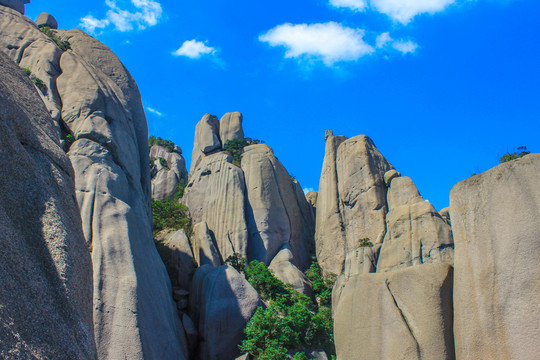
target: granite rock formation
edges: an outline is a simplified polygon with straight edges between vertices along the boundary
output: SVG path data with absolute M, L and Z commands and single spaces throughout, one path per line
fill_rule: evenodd
M 155 145 L 150 148 L 150 159 L 152 163 L 151 168 L 151 187 L 153 200 L 166 200 L 172 198 L 179 191 L 178 187 L 187 184 L 188 175 L 186 167 L 186 163 L 180 147 L 176 146 L 171 153 L 164 146 Z
M 2 278 L 0 289 L 0 359 L 90 359 L 96 356 L 92 319 L 92 266 L 89 251 L 83 234 L 75 196 L 74 171 L 68 158 L 59 145 L 59 138 L 51 118 L 31 81 L 8 56 L 0 52 L 0 169 L 0 271 Z
M 74 170 L 76 195 L 86 242 L 91 247 L 94 273 L 94 327 L 98 359 L 186 358 L 186 350 L 184 333 L 171 296 L 171 285 L 164 266 L 153 244 L 150 204 L 150 186 L 147 125 L 138 88 L 130 74 L 115 55 L 106 46 L 79 30 L 57 31 L 55 36 L 62 41 L 69 41 L 71 50 L 62 50 L 30 20 L 14 10 L 0 6 L 0 50 L 42 82 L 38 90 L 56 127 L 56 137 L 61 136 Z
M 540 185 L 538 178 L 540 171 L 540 154 L 531 154 L 520 159 L 511 161 L 463 181 L 454 186 L 450 194 L 450 210 L 455 242 L 455 271 L 454 290 L 456 359 L 535 359 L 540 352 L 540 269 L 539 265 L 540 247 Z

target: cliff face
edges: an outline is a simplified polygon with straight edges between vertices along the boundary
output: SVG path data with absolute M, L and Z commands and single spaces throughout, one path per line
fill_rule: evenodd
M 147 127 L 139 92 L 133 79 L 117 57 L 104 45 L 79 30 L 57 31 L 56 38 L 69 43 L 70 49 L 62 50 L 31 21 L 12 9 L 0 6 L 0 48 L 15 62 L 41 81 L 40 94 L 56 124 L 56 136 L 64 138 L 62 143 L 73 165 L 76 195 L 87 245 L 91 247 L 94 273 L 94 326 L 98 356 L 104 359 L 185 358 L 184 335 L 172 300 L 169 278 L 152 242 L 152 223 L 150 207 L 150 186 Z
M 59 138 L 51 119 L 33 84 L 11 59 L 0 52 L 0 271 L 2 278 L 0 289 L 0 359 L 91 359 L 96 357 L 92 319 L 92 266 L 89 251 L 83 235 L 80 218 L 75 197 L 74 172 L 70 161 L 59 145 Z

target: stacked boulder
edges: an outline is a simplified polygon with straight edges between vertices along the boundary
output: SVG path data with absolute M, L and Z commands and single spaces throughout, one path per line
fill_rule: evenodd
M 182 150 L 179 146 L 175 146 L 172 150 L 160 145 L 153 145 L 150 149 L 150 163 L 152 200 L 166 200 L 172 198 L 178 191 L 180 186 L 187 183 L 188 174 L 184 157 L 182 155 Z
M 46 34 L 33 22 L 18 11 L 0 5 L 0 49 L 30 76 L 49 113 L 55 136 L 60 139 L 74 170 L 75 192 L 87 246 L 92 252 L 94 283 L 94 328 L 98 359 L 141 359 L 145 358 L 184 359 L 188 355 L 184 330 L 175 310 L 170 282 L 163 264 L 155 248 L 152 237 L 152 220 L 150 206 L 151 187 L 148 159 L 148 135 L 146 119 L 137 85 L 125 67 L 109 48 L 80 30 L 55 30 Z M 39 16 L 47 25 L 54 25 L 50 16 Z
M 376 148 L 372 140 L 363 135 L 349 139 L 326 132 L 326 151 L 317 200 L 317 230 L 316 234 L 317 256 L 325 273 L 339 275 L 333 293 L 333 305 L 337 354 L 339 359 L 452 359 L 454 355 L 452 328 L 452 278 L 453 244 L 451 228 L 433 207 L 421 197 L 411 179 L 400 175 Z

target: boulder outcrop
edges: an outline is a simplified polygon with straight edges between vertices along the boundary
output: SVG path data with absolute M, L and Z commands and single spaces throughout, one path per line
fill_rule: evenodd
M 190 169 L 190 173 L 194 172 L 202 158 L 221 150 L 222 143 L 219 136 L 220 134 L 220 124 L 218 120 L 215 116 L 206 113 L 197 124 L 195 130 L 195 136 Z
M 248 232 L 245 216 L 245 186 L 244 175 L 240 168 L 232 164 L 232 157 L 222 152 L 204 157 L 200 163 L 191 174 L 182 200 L 187 206 L 194 223 L 206 222 L 215 239 L 217 247 L 222 259 L 226 260 L 231 254 L 238 253 L 247 258 Z
M 31 3 L 30 2 L 30 0 L 0 0 L 0 6 L 3 6 L 11 8 L 24 15 L 25 11 L 25 4 Z
M 298 269 L 294 264 L 293 255 L 287 244 L 273 259 L 269 266 L 270 270 L 272 270 L 275 276 L 284 283 L 293 285 L 294 289 L 299 292 L 311 297 L 313 296 L 313 290 L 309 280 L 303 272 Z
M 198 329 L 201 339 L 199 346 L 199 355 L 202 360 L 227 360 L 234 359 L 241 354 L 238 347 L 243 337 L 243 331 L 247 323 L 258 307 L 263 305 L 255 289 L 232 267 L 225 265 L 213 269 L 207 265 L 198 269 L 193 282 L 193 286 L 198 289 L 194 299 L 198 313 Z
M 338 304 L 334 304 L 335 338 L 338 359 L 385 359 L 408 360 L 454 359 L 452 328 L 452 266 L 445 264 L 427 264 L 384 273 L 353 275 L 342 289 Z
M 182 184 L 187 184 L 188 174 L 186 167 L 186 163 L 180 147 L 176 146 L 174 151 L 170 152 L 165 148 L 158 145 L 153 145 L 150 150 L 150 159 L 153 160 L 151 170 L 152 199 L 157 200 L 164 200 L 172 198 L 179 191 L 178 186 Z
M 153 243 L 150 205 L 150 186 L 147 125 L 138 88 L 131 76 L 116 56 L 104 45 L 80 30 L 58 31 L 56 35 L 61 41 L 69 41 L 71 50 L 62 50 L 31 21 L 13 10 L 0 6 L 0 49 L 42 82 L 40 94 L 57 126 L 57 136 L 71 135 L 73 139 L 66 147 L 75 173 L 75 187 L 85 238 L 91 248 L 94 272 L 94 329 L 99 359 L 185 358 L 186 351 L 184 335 L 171 295 L 170 281 Z
M 537 178 L 540 173 L 540 154 L 531 154 L 520 159 L 511 161 L 463 181 L 454 186 L 450 194 L 450 210 L 455 242 L 455 280 L 454 290 L 456 359 L 535 359 L 540 352 L 540 308 L 538 304 L 540 297 L 540 269 L 539 265 L 540 247 L 540 185 Z
M 83 234 L 75 196 L 74 171 L 68 158 L 59 145 L 59 138 L 54 123 L 31 81 L 8 56 L 0 52 L 0 169 L 0 271 L 2 278 L 0 289 L 0 358 L 9 360 L 50 358 L 59 359 L 90 359 L 96 356 L 92 319 L 92 267 L 89 250 Z
M 189 291 L 191 283 L 191 280 L 196 269 L 196 263 L 190 242 L 184 230 L 179 230 L 168 234 L 167 234 L 161 242 L 165 250 L 166 254 L 161 255 L 167 269 L 173 288 L 178 288 Z
M 243 115 L 239 112 L 229 112 L 224 115 L 221 119 L 219 123 L 219 133 L 221 142 L 224 146 L 229 140 L 242 139 L 244 138 L 244 134 L 242 125 L 243 119 Z
M 58 22 L 51 14 L 44 12 L 37 17 L 36 23 L 40 28 L 46 26 L 44 27 L 48 27 L 52 29 L 58 29 Z
M 432 205 L 422 198 L 412 180 L 408 177 L 396 177 L 391 182 L 387 197 L 389 211 L 386 217 L 387 229 L 377 266 L 378 272 L 428 263 L 435 262 L 453 264 L 453 241 L 451 228 L 442 218 Z
M 213 267 L 217 267 L 223 264 L 223 260 L 219 251 L 216 246 L 215 241 L 208 227 L 206 222 L 201 222 L 193 226 L 192 242 L 194 257 L 199 266 L 210 265 Z
M 343 271 L 346 253 L 356 247 L 360 239 L 368 238 L 374 244 L 381 243 L 386 232 L 385 218 L 387 213 L 386 196 L 387 191 L 383 174 L 392 169 L 392 165 L 386 160 L 367 136 L 361 135 L 348 139 L 342 136 L 336 136 L 326 133 L 326 148 L 317 201 L 317 230 L 315 236 L 318 260 L 323 270 L 326 274 L 332 273 L 339 274 Z

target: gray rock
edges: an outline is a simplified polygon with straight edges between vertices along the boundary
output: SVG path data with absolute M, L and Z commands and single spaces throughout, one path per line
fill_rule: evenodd
M 37 17 L 36 24 L 40 27 L 46 26 L 52 29 L 58 29 L 58 22 L 51 14 L 44 12 Z
M 202 281 L 202 289 L 199 306 L 200 312 L 198 327 L 202 340 L 199 346 L 201 360 L 209 359 L 226 360 L 234 359 L 240 355 L 238 346 L 243 338 L 243 331 L 248 321 L 254 314 L 258 306 L 262 306 L 262 302 L 254 288 L 232 267 L 224 265 L 210 271 L 203 277 L 194 277 L 198 281 Z
M 59 140 L 53 121 L 31 82 L 12 60 L 0 52 L 0 154 L 0 234 L 0 272 L 3 276 L 0 291 L 0 358 L 8 360 L 29 359 L 93 359 L 96 355 L 92 319 L 92 266 L 87 244 L 84 239 L 77 204 L 75 200 L 74 172 L 68 158 L 58 144 Z
M 196 263 L 189 240 L 186 235 L 184 229 L 167 234 L 162 243 L 166 250 L 166 254 L 165 259 L 163 259 L 173 287 L 177 287 L 185 290 L 189 290 L 192 278 L 196 268 Z
M 308 296 L 313 298 L 313 290 L 309 280 L 304 273 L 297 268 L 293 263 L 293 255 L 287 244 L 277 255 L 276 255 L 269 266 L 269 267 L 278 279 L 287 284 L 293 285 L 295 290 Z
M 316 208 L 317 204 L 317 200 L 318 194 L 316 191 L 309 191 L 306 195 L 306 199 L 311 206 L 315 208 Z
M 193 226 L 192 242 L 194 257 L 199 266 L 206 265 L 210 265 L 214 267 L 217 267 L 223 264 L 223 260 L 218 250 L 212 235 L 208 227 L 206 222 L 200 222 Z
M 240 139 L 244 138 L 244 134 L 242 126 L 243 117 L 240 112 L 231 112 L 225 114 L 220 121 L 219 128 L 220 138 L 223 145 L 225 145 L 228 140 Z
M 224 153 L 217 153 L 204 158 L 199 165 L 191 175 L 182 200 L 187 206 L 194 224 L 205 221 L 214 236 L 218 250 L 224 260 L 234 253 L 238 253 L 247 258 L 248 236 L 247 226 L 245 218 L 245 185 L 243 172 L 236 166 L 231 164 L 232 158 Z
M 440 215 L 447 224 L 451 226 L 450 209 L 450 207 L 448 207 L 441 209 L 439 212 Z
M 178 191 L 178 187 L 182 182 L 187 185 L 188 175 L 186 167 L 185 159 L 183 158 L 181 150 L 177 145 L 174 152 L 168 152 L 163 146 L 153 145 L 150 150 L 150 159 L 154 159 L 154 166 L 151 175 L 152 197 L 155 200 L 164 200 L 172 198 Z M 160 159 L 164 159 L 167 165 L 166 167 L 162 166 Z
M 193 322 L 190 317 L 186 314 L 183 314 L 182 319 L 182 321 L 188 342 L 188 344 L 190 351 L 189 351 L 191 355 L 194 351 L 197 345 L 198 341 L 198 333 L 196 328 Z
M 349 251 L 346 256 L 344 270 L 345 279 L 348 280 L 351 276 L 361 274 L 372 273 L 376 272 L 377 268 L 377 264 L 381 247 L 381 244 L 377 244 L 372 247 L 359 247 L 356 249 Z
M 197 124 L 195 130 L 194 148 L 193 149 L 190 169 L 190 173 L 193 173 L 196 168 L 203 157 L 221 150 L 222 144 L 219 136 L 220 132 L 220 125 L 218 119 L 214 116 L 206 113 Z
M 456 359 L 536 359 L 540 351 L 540 305 L 539 267 L 540 249 L 540 186 L 538 179 L 540 172 L 540 154 L 531 154 L 520 159 L 511 161 L 463 181 L 454 186 L 450 194 L 450 211 L 455 242 L 455 285 L 454 289 L 456 353 Z
M 313 237 L 314 229 L 312 214 L 304 194 L 297 181 L 291 177 L 283 166 L 274 155 L 271 148 L 263 144 L 247 146 L 244 150 L 242 157 L 241 165 L 245 175 L 247 203 L 246 215 L 249 231 L 248 260 L 259 260 L 269 265 L 283 246 L 288 245 L 293 255 L 293 262 L 301 271 L 309 267 L 314 249 Z
M 454 359 L 452 328 L 452 267 L 446 264 L 427 264 L 385 273 L 353 275 L 342 290 L 339 302 L 335 305 L 334 322 L 336 351 L 339 359 L 380 359 L 411 360 Z
M 30 0 L 0 0 L 0 5 L 8 7 L 13 9 L 19 12 L 24 15 L 25 11 L 25 4 L 31 3 L 30 2 Z
M 390 186 L 392 179 L 396 178 L 401 176 L 401 174 L 394 169 L 392 169 L 390 170 L 384 174 L 384 181 L 387 187 L 391 187 Z
M 386 197 L 387 188 L 384 182 L 384 174 L 393 168 L 377 149 L 371 139 L 363 135 L 347 139 L 341 136 L 331 136 L 327 137 L 325 157 L 319 188 L 317 212 L 317 231 L 315 235 L 318 259 L 324 272 L 338 274 L 342 272 L 346 253 L 357 246 L 360 239 L 367 238 L 374 244 L 382 243 L 386 230 L 385 217 L 387 212 Z
M 377 265 L 377 272 L 386 271 L 399 268 L 435 262 L 453 264 L 454 247 L 451 228 L 442 218 L 432 205 L 421 197 L 415 185 L 409 177 L 400 177 L 392 180 L 387 199 L 389 211 L 386 217 L 387 229 Z

